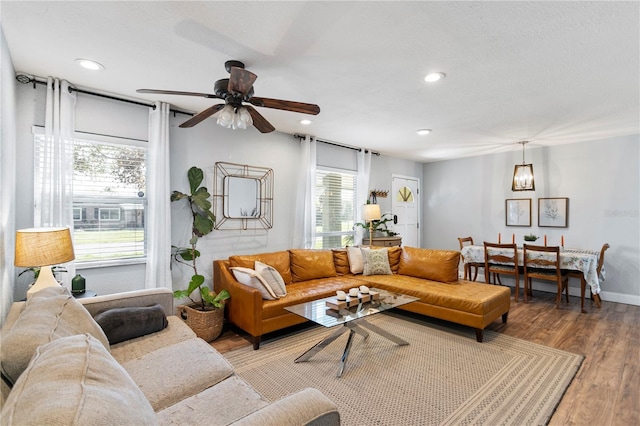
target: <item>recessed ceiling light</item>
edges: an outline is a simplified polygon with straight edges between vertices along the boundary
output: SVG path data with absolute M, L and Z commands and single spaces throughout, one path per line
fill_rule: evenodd
M 424 79 L 427 82 L 435 82 L 445 78 L 446 74 L 441 72 L 433 72 L 435 73 L 431 73 L 425 76 Z
M 80 66 L 84 68 L 89 70 L 96 71 L 104 69 L 103 65 L 97 62 L 91 60 L 78 58 L 80 59 L 75 60 Z
M 305 125 L 309 125 L 313 123 L 313 121 L 308 119 L 301 119 L 299 122 L 300 124 Z
M 433 131 L 430 129 L 420 129 L 416 131 L 417 134 L 421 136 L 430 134 Z

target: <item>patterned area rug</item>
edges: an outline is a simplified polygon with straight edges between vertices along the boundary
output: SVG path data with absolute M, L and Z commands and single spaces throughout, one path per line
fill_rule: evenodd
M 333 331 L 318 326 L 290 336 L 263 342 L 258 352 L 249 347 L 224 354 L 236 369 L 237 374 L 249 383 L 267 399 L 272 401 L 303 388 L 312 387 L 319 389 L 338 405 L 343 425 L 531 425 L 547 424 L 582 362 L 582 356 L 531 343 L 490 331 L 484 331 L 484 343 L 477 343 L 472 329 L 450 325 L 441 325 L 396 313 L 384 313 L 371 316 L 368 321 L 410 342 L 409 346 L 399 346 L 372 332 L 367 340 L 356 333 L 343 376 L 337 379 L 336 374 L 348 334 L 344 334 L 308 361 L 296 364 L 293 360 Z

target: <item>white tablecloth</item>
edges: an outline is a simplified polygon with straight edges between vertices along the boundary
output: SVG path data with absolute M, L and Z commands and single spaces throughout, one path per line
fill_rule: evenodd
M 599 278 L 597 272 L 598 258 L 601 252 L 597 250 L 591 250 L 563 248 L 560 254 L 560 265 L 561 269 L 574 270 L 581 271 L 584 275 L 586 282 L 590 287 L 593 294 L 600 294 L 600 280 L 604 280 L 604 265 L 601 271 L 601 275 Z M 461 250 L 461 254 L 465 263 L 474 262 L 484 262 L 484 246 L 473 245 L 471 246 L 466 246 Z M 519 247 L 518 254 L 518 259 L 519 265 L 523 265 L 523 250 Z M 494 250 L 499 253 L 499 250 L 491 249 Z

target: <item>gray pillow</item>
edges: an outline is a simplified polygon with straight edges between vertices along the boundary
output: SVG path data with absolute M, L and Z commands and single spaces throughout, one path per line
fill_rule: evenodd
M 162 305 L 157 304 L 146 307 L 132 307 L 114 308 L 106 310 L 97 314 L 94 319 L 100 326 L 106 335 L 110 344 L 114 344 L 131 339 L 163 330 L 168 324 Z
M 32 360 L 25 371 L 16 382 L 5 403 L 0 414 L 2 424 L 23 425 L 141 425 L 157 424 L 156 416 L 148 400 L 123 367 L 114 359 L 100 342 L 87 333 L 57 339 L 37 348 Z
M 73 297 L 64 286 L 46 288 L 37 292 L 28 299 L 23 310 L 9 330 L 3 331 L 1 364 L 3 375 L 13 384 L 26 368 L 37 348 L 42 345 L 63 337 L 87 333 L 98 339 L 108 351 L 110 347 L 107 337 L 85 308 Z

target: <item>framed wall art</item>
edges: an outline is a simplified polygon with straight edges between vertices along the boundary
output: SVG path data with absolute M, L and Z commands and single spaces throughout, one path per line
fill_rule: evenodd
M 531 212 L 532 200 L 530 199 L 505 199 L 505 206 L 506 226 L 510 226 L 531 227 Z
M 568 207 L 569 199 L 565 197 L 559 197 L 555 198 L 538 198 L 538 227 L 568 227 Z

